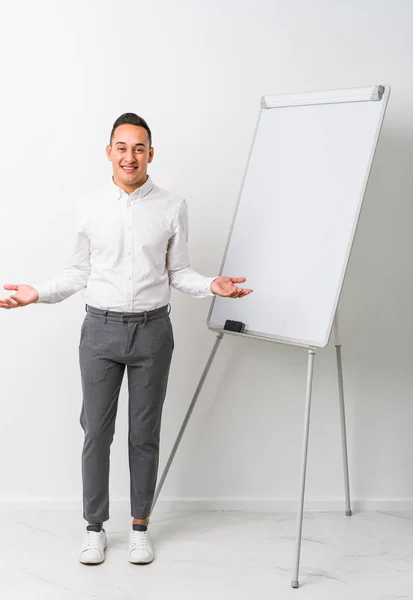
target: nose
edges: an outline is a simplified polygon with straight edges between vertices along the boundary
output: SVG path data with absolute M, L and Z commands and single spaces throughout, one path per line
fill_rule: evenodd
M 133 150 L 131 148 L 130 151 L 129 149 L 124 157 L 124 161 L 129 164 L 135 163 L 136 157 Z

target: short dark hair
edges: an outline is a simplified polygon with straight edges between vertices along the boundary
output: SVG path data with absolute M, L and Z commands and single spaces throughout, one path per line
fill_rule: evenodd
M 130 124 L 136 126 L 143 127 L 147 131 L 149 142 L 149 147 L 153 146 L 152 145 L 152 136 L 151 131 L 146 121 L 135 113 L 125 113 L 116 119 L 113 125 L 110 137 L 110 144 L 112 144 L 112 141 L 115 130 L 121 125 L 126 124 Z

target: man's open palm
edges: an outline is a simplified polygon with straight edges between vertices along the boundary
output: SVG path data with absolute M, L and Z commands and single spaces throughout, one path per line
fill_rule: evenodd
M 247 280 L 243 277 L 237 277 L 235 278 L 220 276 L 213 281 L 210 287 L 212 292 L 216 295 L 224 297 L 236 298 L 240 298 L 245 296 L 249 294 L 254 290 L 251 289 L 243 288 L 233 285 L 237 283 L 242 283 Z
M 21 307 L 36 302 L 39 298 L 38 292 L 32 287 L 28 285 L 23 284 L 19 285 L 11 284 L 4 285 L 4 289 L 9 290 L 14 290 L 17 292 L 9 297 L 10 298 L 0 299 L 0 308 L 4 308 L 7 309 Z

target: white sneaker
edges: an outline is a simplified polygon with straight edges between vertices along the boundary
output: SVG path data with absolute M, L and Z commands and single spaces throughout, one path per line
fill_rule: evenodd
M 146 564 L 151 563 L 154 559 L 154 551 L 148 536 L 148 531 L 138 531 L 132 530 L 130 533 L 129 558 L 129 562 L 136 564 Z
M 86 531 L 83 545 L 79 557 L 79 561 L 84 564 L 98 564 L 103 562 L 105 558 L 105 550 L 107 546 L 107 538 L 106 533 L 103 529 L 99 532 L 91 530 Z

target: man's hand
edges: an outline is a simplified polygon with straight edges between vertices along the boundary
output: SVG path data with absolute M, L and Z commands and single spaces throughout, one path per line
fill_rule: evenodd
M 235 278 L 220 276 L 213 281 L 210 287 L 211 291 L 216 295 L 224 297 L 239 298 L 243 297 L 249 294 L 253 291 L 252 289 L 240 288 L 233 284 L 239 283 L 243 283 L 247 280 L 243 277 L 239 277 Z
M 4 308 L 7 309 L 20 307 L 25 306 L 38 301 L 39 295 L 37 291 L 32 287 L 28 285 L 21 284 L 21 285 L 7 284 L 3 286 L 5 290 L 16 290 L 16 293 L 12 295 L 8 298 L 0 299 L 0 308 Z

